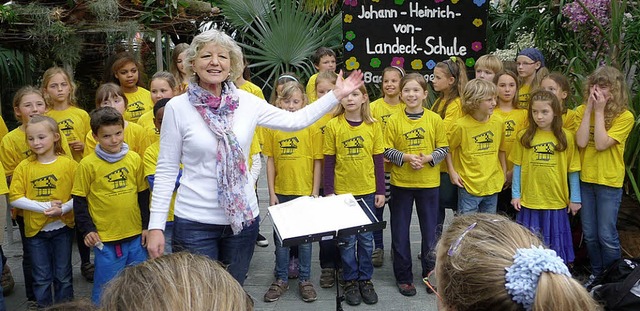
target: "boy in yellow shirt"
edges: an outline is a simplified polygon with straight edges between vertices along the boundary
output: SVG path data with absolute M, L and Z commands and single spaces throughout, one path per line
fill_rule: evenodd
M 497 90 L 493 83 L 482 79 L 475 79 L 466 84 L 462 98 L 462 109 L 465 115 L 456 121 L 448 133 L 449 144 L 453 157 L 447 154 L 447 164 L 451 182 L 458 187 L 458 211 L 462 214 L 479 212 L 496 213 L 497 201 L 498 194 L 502 189 L 505 182 L 506 162 L 505 148 L 502 137 L 504 124 L 502 119 L 497 116 L 492 116 L 496 103 Z
M 326 71 L 336 72 L 336 55 L 334 51 L 328 48 L 324 47 L 319 47 L 312 56 L 312 61 L 315 68 L 318 72 L 310 77 L 306 87 L 306 93 L 308 98 L 308 102 L 311 103 L 315 102 L 318 98 L 316 92 L 316 79 L 319 73 L 319 72 Z
M 94 138 L 98 143 L 93 154 L 84 157 L 77 168 L 72 192 L 76 225 L 84 237 L 85 244 L 90 247 L 95 247 L 95 265 L 94 284 L 92 292 L 92 302 L 99 304 L 103 286 L 127 266 L 139 263 L 147 259 L 147 252 L 145 248 L 147 229 L 149 218 L 149 193 L 147 184 L 144 179 L 141 158 L 137 153 L 129 151 L 129 146 L 123 142 L 124 119 L 118 111 L 111 107 L 102 107 L 92 112 L 90 123 Z

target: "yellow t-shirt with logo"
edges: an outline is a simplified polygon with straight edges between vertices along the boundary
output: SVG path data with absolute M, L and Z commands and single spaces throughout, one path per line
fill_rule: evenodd
M 15 168 L 12 179 L 10 190 L 10 201 L 14 201 L 22 197 L 39 202 L 49 202 L 53 200 L 60 200 L 64 203 L 71 199 L 71 192 L 73 185 L 75 173 L 78 163 L 69 157 L 59 156 L 53 163 L 43 164 L 38 161 L 33 157 L 24 160 Z M 26 237 L 33 237 L 47 224 L 55 221 L 60 220 L 70 227 L 74 227 L 74 216 L 72 211 L 59 217 L 48 217 L 41 213 L 35 212 L 28 210 L 23 210 Z
M 142 115 L 148 111 L 153 111 L 153 103 L 150 92 L 146 89 L 138 86 L 136 91 L 132 93 L 124 93 L 128 103 L 125 111 L 123 115 L 125 121 L 133 122 L 133 123 L 137 122 Z
M 437 148 L 449 146 L 443 120 L 435 113 L 429 110 L 425 110 L 423 115 L 420 119 L 413 120 L 406 116 L 405 112 L 394 114 L 387 119 L 385 134 L 385 148 L 393 148 L 404 153 L 419 155 L 421 153 L 425 155 L 429 155 Z M 414 170 L 409 163 L 404 163 L 403 167 L 392 164 L 391 173 L 391 184 L 395 186 L 409 188 L 434 188 L 440 186 L 440 163 L 433 167 L 426 163 L 421 170 Z
M 84 110 L 74 106 L 72 106 L 64 110 L 50 110 L 45 114 L 53 119 L 58 123 L 60 131 L 65 135 L 68 142 L 77 141 L 85 142 L 86 134 L 91 131 L 89 114 Z M 83 158 L 83 152 L 77 152 L 70 148 L 74 159 L 78 162 Z
M 505 151 L 502 136 L 504 129 L 504 122 L 500 117 L 493 115 L 485 122 L 479 122 L 470 115 L 466 115 L 456 121 L 448 135 L 450 150 L 453 155 L 454 168 L 463 180 L 466 191 L 475 196 L 482 196 L 491 195 L 501 191 L 505 180 L 504 173 L 499 158 L 499 151 Z
M 155 175 L 160 146 L 159 142 L 155 142 L 146 149 L 143 160 L 144 172 L 144 176 L 146 177 L 151 175 Z M 170 205 L 168 214 L 167 221 L 170 222 L 174 220 L 174 210 L 175 202 L 177 191 L 174 191 L 172 197 Z
M 632 113 L 627 110 L 616 117 L 607 131 L 608 136 L 614 139 L 617 143 L 603 151 L 597 151 L 595 147 L 594 136 L 594 115 L 591 116 L 589 141 L 586 148 L 581 148 L 580 152 L 582 167 L 581 172 L 580 181 L 618 188 L 622 187 L 625 175 L 625 166 L 623 156 L 627 138 L 634 125 L 634 117 Z M 585 106 L 582 105 L 576 108 L 576 122 L 579 126 L 584 115 Z
M 519 89 L 518 92 L 518 100 L 519 108 L 526 109 L 528 108 L 530 97 L 530 90 L 531 86 L 523 84 Z
M 568 206 L 570 199 L 567 173 L 580 171 L 580 161 L 574 136 L 569 130 L 563 130 L 567 138 L 567 148 L 563 151 L 554 150 L 558 141 L 552 131 L 543 131 L 538 129 L 531 142 L 531 148 L 527 149 L 521 144 L 520 138 L 526 131 L 522 131 L 517 134 L 518 139 L 508 159 L 515 164 L 521 166 L 521 205 L 531 209 L 562 209 Z
M 145 131 L 147 139 L 149 144 L 152 144 L 159 141 L 160 136 L 160 132 L 155 126 L 154 119 L 153 110 L 150 110 L 142 115 L 138 120 L 136 124 L 140 125 Z
M 286 132 L 277 130 L 267 129 L 264 132 L 264 137 L 263 154 L 274 159 L 275 171 L 274 191 L 278 194 L 285 195 L 311 195 L 313 189 L 314 169 L 314 161 L 319 160 L 323 158 L 323 139 L 321 131 L 315 125 L 295 132 Z
M 110 163 L 101 159 L 94 153 L 83 158 L 76 171 L 72 194 L 78 196 L 87 197 L 89 212 L 96 227 L 98 235 L 103 242 L 116 241 L 141 234 L 142 230 L 142 221 L 138 201 L 138 193 L 147 189 L 148 185 L 144 178 L 143 166 L 140 156 L 134 152 L 129 152 L 118 162 Z
M 310 77 L 308 82 L 306 86 L 306 92 L 309 102 L 310 103 L 311 103 L 315 102 L 318 98 L 317 99 L 316 88 L 316 81 L 318 74 L 318 72 Z
M 21 161 L 33 154 L 28 145 L 26 138 L 26 133 L 19 126 L 4 136 L 0 144 L 0 160 L 2 163 L 6 176 L 11 176 L 14 170 Z M 71 155 L 67 141 L 66 136 L 60 133 L 62 148 L 66 155 Z
M 577 122 L 576 123 L 577 117 L 576 111 L 571 109 L 567 109 L 566 113 L 562 115 L 563 124 L 563 128 L 564 128 L 575 134 L 580 124 L 581 123 Z
M 129 149 L 135 152 L 142 157 L 146 149 L 150 144 L 150 140 L 148 137 L 146 130 L 139 125 L 135 123 L 128 122 L 124 130 L 124 141 L 129 147 Z M 86 136 L 84 154 L 85 157 L 90 154 L 94 153 L 97 142 L 93 136 L 93 132 L 91 130 Z
M 497 106 L 494 110 L 494 115 L 498 116 L 503 119 L 504 123 L 504 129 L 503 136 L 505 152 L 507 157 L 507 170 L 512 170 L 513 164 L 508 158 L 510 153 L 515 145 L 517 144 L 516 137 L 520 130 L 525 129 L 528 125 L 527 116 L 528 118 L 528 111 L 525 109 L 514 109 L 508 112 L 502 111 Z
M 383 97 L 373 101 L 370 105 L 371 113 L 374 118 L 378 121 L 382 122 L 382 130 L 384 135 L 387 120 L 390 116 L 399 112 L 400 113 L 404 114 L 404 110 L 406 105 L 402 102 L 395 105 L 391 105 L 385 102 Z M 385 162 L 385 172 L 390 172 L 392 168 L 393 163 Z
M 374 122 L 370 124 L 364 122 L 358 126 L 351 126 L 342 114 L 330 120 L 325 127 L 324 136 L 324 144 L 323 153 L 326 155 L 336 155 L 334 187 L 334 193 L 339 194 L 351 193 L 354 195 L 365 195 L 375 193 L 376 189 L 376 182 L 374 168 L 373 155 L 384 153 L 384 146 L 381 122 Z

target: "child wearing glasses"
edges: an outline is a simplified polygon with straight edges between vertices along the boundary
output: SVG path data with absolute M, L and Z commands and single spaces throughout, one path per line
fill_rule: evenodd
M 438 309 L 463 311 L 480 310 L 531 310 L 536 311 L 552 309 L 558 311 L 583 310 L 599 310 L 599 306 L 582 286 L 572 278 L 564 262 L 553 250 L 545 249 L 542 242 L 533 233 L 503 216 L 488 214 L 473 214 L 454 218 L 452 223 L 443 234 L 436 248 L 436 272 L 424 280 L 427 285 L 435 288 L 438 296 Z
M 549 72 L 545 65 L 545 59 L 541 52 L 535 48 L 526 48 L 519 52 L 516 58 L 516 64 L 518 75 L 520 79 L 520 87 L 518 91 L 518 98 L 521 108 L 527 108 L 530 96 L 529 95 L 531 91 L 539 87 L 542 80 Z

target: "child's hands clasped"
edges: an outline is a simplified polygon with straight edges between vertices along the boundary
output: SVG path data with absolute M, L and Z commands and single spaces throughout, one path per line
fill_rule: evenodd
M 60 200 L 53 200 L 50 202 L 51 206 L 51 207 L 47 209 L 43 212 L 45 216 L 50 217 L 57 217 L 62 215 L 62 201 Z

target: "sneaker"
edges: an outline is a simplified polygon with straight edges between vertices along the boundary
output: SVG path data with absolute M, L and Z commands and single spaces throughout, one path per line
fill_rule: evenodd
M 293 258 L 290 258 L 288 269 L 288 278 L 291 279 L 297 279 L 299 275 L 299 262 L 298 258 L 297 258 L 291 257 Z
M 360 304 L 362 300 L 361 294 L 359 288 L 358 282 L 354 280 L 352 281 L 346 281 L 345 283 L 344 290 L 344 294 L 346 303 L 350 305 L 355 306 Z
M 372 254 L 372 265 L 375 267 L 379 267 L 383 266 L 384 260 L 384 250 L 378 248 L 374 250 Z
M 398 283 L 397 285 L 400 293 L 405 296 L 415 296 L 416 294 L 416 289 L 414 285 L 414 284 L 409 283 L 405 284 L 402 284 Z
M 320 283 L 320 287 L 323 288 L 330 288 L 334 286 L 335 284 L 335 269 L 329 268 L 324 268 L 321 270 Z
M 2 275 L 0 281 L 0 283 L 2 287 L 2 291 L 4 296 L 8 296 L 13 290 L 15 285 L 15 282 L 10 269 L 8 265 L 5 264 L 3 270 Z
M 304 281 L 299 283 L 299 292 L 304 302 L 312 302 L 316 300 L 317 298 L 317 294 L 312 283 L 308 281 Z
M 36 311 L 41 310 L 38 306 L 37 302 L 33 301 L 27 301 L 26 308 L 25 310 L 30 311 Z
M 256 241 L 256 245 L 262 247 L 267 247 L 269 244 L 268 240 L 263 235 L 259 233 L 257 238 Z
M 274 282 L 273 282 L 264 296 L 264 301 L 267 302 L 272 302 L 276 301 L 286 292 L 289 287 L 288 288 L 288 283 L 284 280 L 279 279 Z
M 81 274 L 88 282 L 93 283 L 94 279 L 94 275 L 95 267 L 93 263 L 87 262 L 88 263 L 83 263 L 81 266 Z
M 370 280 L 365 280 L 367 281 L 359 281 L 360 293 L 362 297 L 362 301 L 369 305 L 374 304 L 378 302 L 378 296 L 376 292 L 375 291 L 373 284 Z

